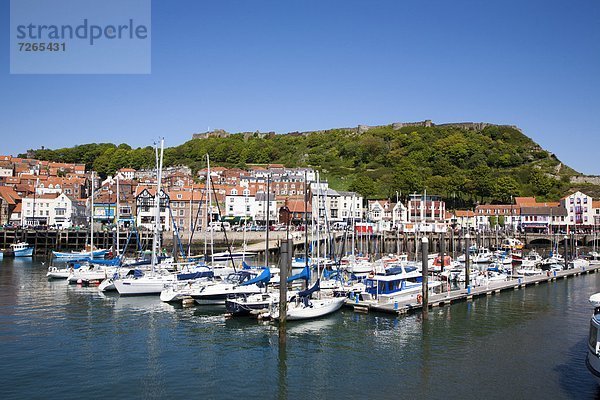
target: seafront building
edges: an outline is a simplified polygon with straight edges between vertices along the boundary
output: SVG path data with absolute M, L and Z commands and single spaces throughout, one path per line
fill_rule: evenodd
M 204 169 L 193 175 L 189 167 L 175 166 L 165 168 L 163 176 L 164 187 L 161 196 L 161 224 L 164 231 L 176 229 L 181 232 L 197 230 L 220 218 L 235 225 L 245 221 L 260 225 L 267 224 L 267 209 L 269 224 L 288 222 L 293 225 L 302 225 L 305 218 L 341 228 L 358 221 L 367 224 L 375 231 L 420 232 L 440 232 L 452 228 L 458 230 L 494 231 L 499 230 L 516 232 L 551 233 L 589 232 L 600 228 L 600 202 L 582 192 L 571 193 L 557 202 L 539 202 L 535 197 L 515 197 L 511 204 L 481 204 L 470 210 L 447 210 L 446 204 L 438 195 L 414 194 L 403 200 L 377 199 L 365 200 L 360 193 L 334 190 L 324 180 L 317 186 L 317 172 L 311 168 L 289 168 L 278 163 L 264 166 L 252 165 L 245 169 L 214 166 L 210 171 L 211 194 L 206 193 L 208 171 Z M 110 228 L 116 223 L 125 228 L 135 225 L 150 230 L 155 219 L 151 209 L 154 200 L 155 174 L 153 169 L 141 170 L 121 168 L 112 176 L 91 181 L 91 175 L 82 164 L 59 163 L 0 155 L 0 225 L 6 225 L 70 227 L 88 225 L 90 212 L 96 225 Z M 93 184 L 95 190 L 94 209 L 90 209 L 92 202 L 89 198 Z M 280 213 L 281 208 L 289 209 L 289 215 Z

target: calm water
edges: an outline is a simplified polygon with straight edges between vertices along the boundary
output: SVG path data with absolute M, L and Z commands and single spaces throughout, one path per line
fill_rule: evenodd
M 225 319 L 217 308 L 178 308 L 161 303 L 157 297 L 133 297 L 103 296 L 94 288 L 68 287 L 64 281 L 48 282 L 45 277 L 45 266 L 37 261 L 5 259 L 0 264 L 0 399 L 27 398 L 232 398 L 291 399 L 314 398 L 570 398 L 583 399 L 600 397 L 600 389 L 585 368 L 586 339 L 591 309 L 587 302 L 589 295 L 600 290 L 600 273 L 494 296 L 432 311 L 426 321 L 417 315 L 400 318 L 373 314 L 361 315 L 345 310 L 329 318 L 309 322 L 289 324 L 286 350 L 279 350 L 276 325 L 244 319 Z

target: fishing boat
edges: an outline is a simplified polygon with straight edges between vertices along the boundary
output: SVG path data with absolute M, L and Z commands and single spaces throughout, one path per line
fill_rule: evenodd
M 29 245 L 27 242 L 19 242 L 10 245 L 10 250 L 8 255 L 11 254 L 15 257 L 31 257 L 33 254 L 34 247 Z
M 586 366 L 595 379 L 600 385 L 600 341 L 598 336 L 598 332 L 600 329 L 600 293 L 596 293 L 589 298 L 590 303 L 593 305 L 594 309 L 590 322 L 588 341 L 588 348 L 586 360 Z

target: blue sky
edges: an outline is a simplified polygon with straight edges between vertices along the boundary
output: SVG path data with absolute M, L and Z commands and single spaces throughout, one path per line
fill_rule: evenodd
M 147 146 L 163 135 L 168 146 L 178 145 L 210 127 L 236 131 L 296 131 L 430 119 L 437 123 L 471 121 L 518 125 L 529 136 L 578 171 L 589 174 L 600 174 L 597 157 L 600 147 L 600 3 L 596 0 L 563 1 L 543 0 L 488 2 L 484 1 L 332 0 L 248 1 L 160 0 L 152 1 L 152 72 L 148 75 L 10 75 L 8 45 L 9 1 L 0 2 L 0 153 L 14 154 L 42 146 L 54 148 L 92 142 L 125 142 L 133 146 Z

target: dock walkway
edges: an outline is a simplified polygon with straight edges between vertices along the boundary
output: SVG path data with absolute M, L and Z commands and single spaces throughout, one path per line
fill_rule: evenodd
M 562 279 L 566 279 L 584 274 L 596 273 L 600 268 L 600 264 L 594 264 L 584 268 L 577 268 L 566 270 L 553 272 L 546 274 L 507 280 L 508 281 L 492 281 L 481 286 L 472 286 L 470 290 L 464 289 L 454 290 L 437 294 L 429 295 L 428 308 L 430 309 L 464 301 L 471 301 L 475 298 L 483 296 L 495 295 L 503 291 L 512 290 L 518 290 L 530 286 L 553 282 Z M 344 306 L 353 308 L 355 312 L 379 312 L 397 315 L 402 315 L 410 313 L 422 311 L 423 305 L 412 299 L 390 303 L 384 303 L 378 304 L 366 301 L 358 301 L 354 299 L 348 299 Z

